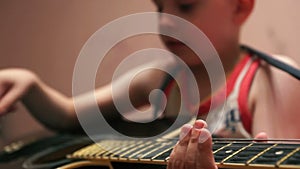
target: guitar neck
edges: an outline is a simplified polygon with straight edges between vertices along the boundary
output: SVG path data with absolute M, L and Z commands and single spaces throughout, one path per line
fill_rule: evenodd
M 237 141 L 215 140 L 213 144 L 213 151 L 216 163 L 219 168 L 239 168 L 243 169 L 256 168 L 280 168 L 284 169 L 291 168 L 300 168 L 300 144 L 284 143 L 268 143 L 245 141 Z M 173 139 L 162 139 L 160 140 L 104 140 L 79 150 L 68 156 L 68 158 L 103 162 L 103 161 L 127 163 L 138 163 L 147 164 L 166 165 L 169 159 L 169 156 L 177 140 Z

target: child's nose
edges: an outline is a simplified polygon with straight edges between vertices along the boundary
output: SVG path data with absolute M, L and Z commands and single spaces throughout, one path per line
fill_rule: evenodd
M 172 17 L 168 14 L 161 14 L 161 16 L 159 18 L 159 26 L 161 30 L 168 31 L 172 30 L 176 25 L 176 22 L 174 21 L 174 17 Z

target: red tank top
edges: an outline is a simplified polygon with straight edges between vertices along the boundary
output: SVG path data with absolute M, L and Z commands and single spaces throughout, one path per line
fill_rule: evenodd
M 233 71 L 227 80 L 226 89 L 226 100 L 220 100 L 216 101 L 221 104 L 211 108 L 211 104 L 212 100 L 210 99 L 200 104 L 198 115 L 200 116 L 204 115 L 208 115 L 206 120 L 208 123 L 208 127 L 211 132 L 215 135 L 222 137 L 251 137 L 252 129 L 252 115 L 248 107 L 248 101 L 249 93 L 252 83 L 254 77 L 259 66 L 259 60 L 254 57 L 247 55 L 238 62 Z M 168 98 L 171 95 L 174 88 L 174 81 L 169 81 L 167 86 L 164 89 L 164 90 Z M 218 94 L 212 97 L 218 97 Z

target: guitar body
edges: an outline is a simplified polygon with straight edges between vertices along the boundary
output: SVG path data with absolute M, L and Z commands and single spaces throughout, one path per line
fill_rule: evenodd
M 4 150 L 0 154 L 0 168 L 15 169 L 25 168 L 32 169 L 52 169 L 62 165 L 70 163 L 74 161 L 74 160 L 66 158 L 66 155 L 71 153 L 83 147 L 93 143 L 88 137 L 81 136 L 77 135 L 54 135 L 56 136 L 47 137 L 40 139 L 26 139 L 18 141 L 4 147 Z

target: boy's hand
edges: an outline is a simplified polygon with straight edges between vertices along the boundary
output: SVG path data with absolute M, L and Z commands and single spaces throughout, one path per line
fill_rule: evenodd
M 210 132 L 204 128 L 207 124 L 202 120 L 197 120 L 193 126 L 188 125 L 184 125 L 181 130 L 180 136 L 180 140 L 175 147 L 172 152 L 169 160 L 167 169 L 217 169 L 212 151 L 212 138 Z
M 181 130 L 180 137 L 180 141 L 177 143 L 172 152 L 168 164 L 167 169 L 217 169 L 214 158 L 212 150 L 212 138 L 210 132 L 205 128 L 207 124 L 202 120 L 197 120 L 193 126 L 189 125 L 184 125 Z M 262 132 L 257 134 L 255 138 L 264 140 L 268 139 L 266 133 Z
M 0 116 L 10 112 L 11 110 L 12 112 L 15 108 L 15 104 L 20 100 L 27 94 L 37 81 L 37 78 L 34 73 L 24 69 L 8 69 L 4 70 L 1 70 L 0 73 Z

